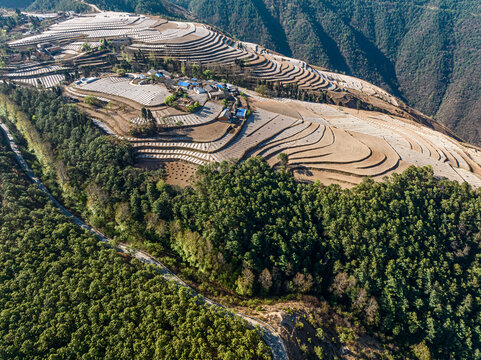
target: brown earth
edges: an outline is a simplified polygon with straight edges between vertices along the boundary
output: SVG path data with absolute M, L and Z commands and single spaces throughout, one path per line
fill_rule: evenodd
M 194 174 L 197 168 L 197 166 L 193 164 L 181 161 L 165 161 L 161 162 L 159 161 L 139 160 L 137 165 L 144 168 L 151 170 L 163 169 L 165 172 L 165 182 L 170 185 L 181 188 L 184 188 L 190 185 L 192 185 L 191 181 Z

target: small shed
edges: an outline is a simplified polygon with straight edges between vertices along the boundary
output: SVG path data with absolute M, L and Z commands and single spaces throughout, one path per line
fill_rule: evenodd
M 114 45 L 118 45 L 129 44 L 131 43 L 131 39 L 127 37 L 122 37 L 120 38 L 116 38 L 111 40 Z
M 45 50 L 52 54 L 55 53 L 56 53 L 62 50 L 63 49 L 59 46 L 50 46 L 50 47 L 43 49 Z
M 236 113 L 236 117 L 240 119 L 245 119 L 247 116 L 247 109 L 241 108 L 239 108 Z
M 163 76 L 169 79 L 172 78 L 172 74 L 170 72 L 163 70 L 158 70 L 159 73 L 163 74 Z
M 228 89 L 231 93 L 235 94 L 238 93 L 238 87 L 233 85 L 229 86 L 228 85 Z
M 228 109 L 224 109 L 221 113 L 218 118 L 218 120 L 223 121 L 230 121 L 230 119 L 232 115 L 231 111 Z
M 96 77 L 90 77 L 86 79 L 85 82 L 87 84 L 91 83 L 99 79 Z
M 218 91 L 210 93 L 211 98 L 216 99 L 223 99 L 225 98 L 225 94 L 224 91 Z
M 198 94 L 204 94 L 207 92 L 203 89 L 205 88 L 203 88 L 199 86 L 200 87 L 197 87 L 193 90 Z

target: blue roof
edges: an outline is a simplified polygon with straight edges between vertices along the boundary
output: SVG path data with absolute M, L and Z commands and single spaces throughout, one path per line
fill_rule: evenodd
M 154 75 L 158 77 L 162 77 L 164 75 L 162 73 L 158 72 Z
M 188 87 L 190 86 L 190 83 L 189 82 L 179 81 L 178 84 L 179 86 Z
M 193 86 L 197 86 L 199 84 L 197 82 L 193 82 L 192 84 Z
M 197 78 L 192 78 L 192 81 L 197 81 Z
M 244 117 L 246 115 L 247 111 L 248 110 L 244 109 L 241 108 L 237 110 L 236 116 L 239 117 Z
M 224 89 L 223 85 L 219 84 L 217 84 L 217 87 L 221 89 Z

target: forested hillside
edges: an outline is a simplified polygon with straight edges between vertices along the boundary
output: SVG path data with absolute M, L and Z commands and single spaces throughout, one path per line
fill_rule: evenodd
M 90 8 L 86 5 L 81 3 L 80 1 L 74 0 L 37 0 L 33 2 L 31 0 L 28 5 L 27 10 L 32 11 L 73 11 L 81 13 L 89 11 Z M 15 6 L 20 6 L 18 5 L 12 5 Z
M 96 0 L 87 2 L 97 5 L 100 8 L 118 11 L 122 11 L 136 13 L 143 13 L 160 14 L 166 16 L 185 17 L 186 11 L 178 5 L 167 0 L 122 0 L 118 1 L 112 0 Z M 39 0 L 34 1 L 38 2 Z
M 32 1 L 30 0 L 1 0 L 0 3 L 0 7 L 13 8 L 23 8 L 29 5 Z
M 232 316 L 204 306 L 184 290 L 169 284 L 154 269 L 129 258 L 118 254 L 72 223 L 49 203 L 48 198 L 19 171 L 12 152 L 5 146 L 3 132 L 0 141 L 0 275 L 0 359 L 7 359 L 188 359 L 269 359 L 271 353 L 255 330 L 248 330 L 245 323 Z
M 452 182 L 435 180 L 430 170 L 413 168 L 385 183 L 366 181 L 352 190 L 341 191 L 339 187 L 297 184 L 286 171 L 276 172 L 258 158 L 252 158 L 240 165 L 202 168 L 195 189 L 186 192 L 175 208 L 176 215 L 189 230 L 173 240 L 173 246 L 193 265 L 204 271 L 212 272 L 228 286 L 243 294 L 280 294 L 291 292 L 311 293 L 330 298 L 344 304 L 371 326 L 393 335 L 401 342 L 428 344 L 434 358 L 474 359 L 480 357 L 480 286 L 481 268 L 479 252 L 481 197 L 467 186 Z
M 186 10 L 174 3 L 164 0 L 148 0 L 144 1 L 136 0 L 122 0 L 118 1 L 108 0 L 95 0 L 86 2 L 99 6 L 99 8 L 107 10 L 128 12 L 135 13 L 141 13 L 160 14 L 164 16 L 180 18 L 188 18 L 190 17 Z M 11 2 L 10 0 L 0 0 L 0 7 L 3 6 L 14 8 L 18 7 L 25 8 L 29 11 L 67 11 L 86 12 L 90 10 L 88 6 L 76 0 L 25 0 L 20 3 Z M 1 3 L 5 1 L 5 5 Z
M 64 103 L 59 93 L 3 86 L 2 91 L 24 111 L 15 115 L 17 124 L 32 135 L 31 144 L 42 144 L 46 177 L 50 174 L 52 187 L 60 183 L 65 202 L 89 218 L 92 224 L 113 236 L 136 242 L 149 249 L 168 249 L 198 272 L 245 297 L 254 295 L 265 297 L 293 294 L 310 294 L 340 305 L 373 331 L 381 331 L 403 346 L 403 359 L 412 347 L 424 349 L 437 359 L 481 359 L 480 287 L 481 269 L 479 250 L 481 235 L 481 199 L 478 192 L 456 182 L 435 179 L 431 170 L 412 168 L 382 184 L 367 180 L 353 190 L 342 190 L 338 187 L 296 183 L 288 170 L 273 171 L 262 159 L 253 158 L 239 165 L 225 163 L 201 167 L 195 186 L 178 194 L 163 183 L 161 173 L 132 168 L 132 149 L 125 143 L 100 135 L 88 118 L 79 115 L 73 106 Z

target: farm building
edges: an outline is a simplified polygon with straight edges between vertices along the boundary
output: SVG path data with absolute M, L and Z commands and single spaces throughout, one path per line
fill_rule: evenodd
M 231 111 L 228 109 L 224 109 L 219 116 L 218 120 L 219 119 L 221 121 L 229 121 L 232 115 Z
M 225 91 L 217 91 L 215 92 L 209 93 L 209 95 L 210 95 L 212 99 L 224 99 L 226 96 L 224 92 Z
M 179 81 L 177 85 L 181 87 L 188 88 L 190 88 L 191 84 L 189 82 L 185 81 Z
M 242 108 L 239 108 L 236 113 L 236 117 L 240 119 L 245 119 L 247 116 L 247 110 Z
M 80 81 L 81 84 L 89 84 L 99 79 L 95 77 L 90 77 L 88 78 L 81 78 Z
M 214 87 L 208 84 L 204 86 L 204 90 L 208 93 L 212 93 L 216 91 L 217 91 Z

